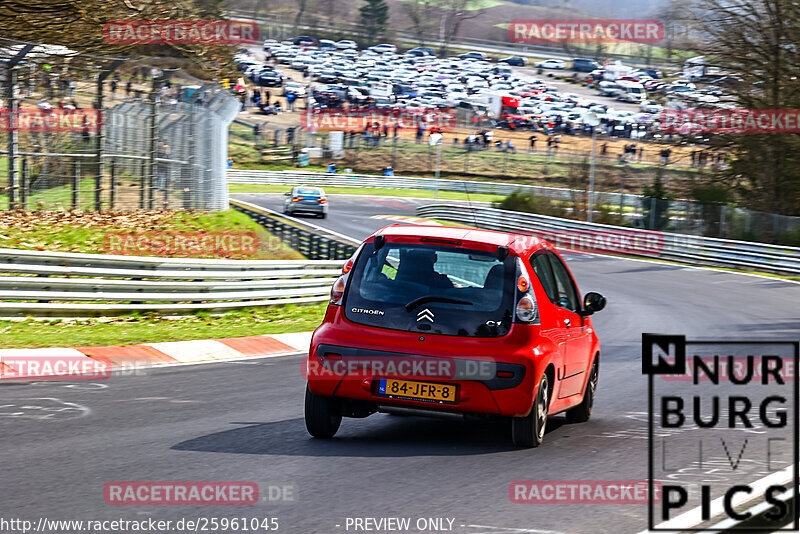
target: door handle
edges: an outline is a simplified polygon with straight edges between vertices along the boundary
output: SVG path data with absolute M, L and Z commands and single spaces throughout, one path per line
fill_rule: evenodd
M 570 319 L 566 318 L 564 322 L 565 323 L 565 327 L 569 328 L 571 324 L 571 323 Z

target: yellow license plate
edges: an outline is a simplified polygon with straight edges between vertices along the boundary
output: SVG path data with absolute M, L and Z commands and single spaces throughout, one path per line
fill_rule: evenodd
M 418 400 L 454 403 L 456 399 L 456 386 L 449 384 L 440 384 L 414 381 L 390 379 L 379 379 L 377 394 L 395 398 L 414 399 Z

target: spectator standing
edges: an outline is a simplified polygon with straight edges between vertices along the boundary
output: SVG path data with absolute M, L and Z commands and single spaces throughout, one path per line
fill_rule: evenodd
M 506 147 L 507 151 L 512 153 L 516 153 L 514 143 L 510 140 L 509 139 L 506 143 Z
M 537 140 L 537 139 L 536 135 L 531 135 L 529 139 L 530 141 L 530 147 L 529 152 L 534 153 L 535 153 L 535 144 Z
M 132 90 L 132 81 L 129 80 L 126 84 L 125 89 L 127 99 L 128 98 L 130 97 Z
M 117 82 L 116 80 L 112 80 L 110 84 L 111 93 L 112 95 L 112 99 L 115 99 L 115 95 L 117 88 Z
M 286 97 L 288 105 L 288 109 L 291 113 L 295 110 L 295 106 L 296 94 L 293 92 L 289 92 Z

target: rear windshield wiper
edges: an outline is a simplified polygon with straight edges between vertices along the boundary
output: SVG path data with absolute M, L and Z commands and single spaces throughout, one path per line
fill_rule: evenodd
M 405 305 L 405 310 L 408 312 L 421 305 L 432 302 L 438 302 L 451 304 L 472 305 L 474 304 L 468 301 L 446 297 L 436 296 L 431 295 L 418 298 Z

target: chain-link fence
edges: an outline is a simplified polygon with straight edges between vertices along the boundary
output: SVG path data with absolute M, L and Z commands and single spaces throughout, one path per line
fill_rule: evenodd
M 228 127 L 242 106 L 236 98 L 215 84 L 204 84 L 175 69 L 153 67 L 132 59 L 96 58 L 55 46 L 14 44 L 0 38 L 0 208 L 43 209 L 87 209 L 91 210 L 178 209 L 221 210 L 228 209 L 225 171 L 228 165 Z
M 106 113 L 103 155 L 109 174 L 110 203 L 116 207 L 141 208 L 227 210 L 227 187 L 224 177 L 227 161 L 228 127 L 239 111 L 240 103 L 228 93 L 209 84 L 199 87 L 180 87 L 180 92 L 160 101 L 128 102 L 113 107 Z

